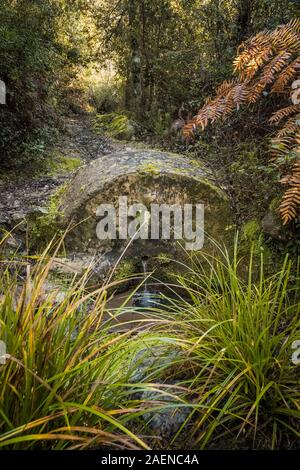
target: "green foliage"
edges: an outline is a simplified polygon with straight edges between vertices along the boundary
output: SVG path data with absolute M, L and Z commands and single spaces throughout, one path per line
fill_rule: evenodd
M 259 240 L 261 233 L 261 228 L 259 222 L 256 220 L 251 220 L 246 223 L 243 228 L 242 235 L 245 240 L 250 241 L 250 242 Z
M 10 167 L 17 161 L 22 165 L 43 154 L 53 129 L 60 126 L 59 113 L 96 110 L 101 113 L 118 111 L 124 106 L 129 115 L 144 124 L 148 132 L 163 136 L 171 121 L 178 117 L 178 109 L 183 102 L 192 112 L 201 104 L 217 83 L 229 76 L 231 61 L 240 39 L 241 17 L 246 18 L 247 33 L 251 34 L 265 27 L 271 27 L 288 19 L 290 10 L 282 0 L 253 2 L 229 0 L 225 2 L 194 0 L 183 1 L 159 0 L 144 1 L 132 0 L 103 0 L 99 1 L 77 0 L 70 2 L 63 0 L 47 1 L 3 0 L 0 13 L 0 54 L 1 70 L 0 77 L 7 85 L 7 106 L 0 106 L 0 142 L 1 166 Z M 241 16 L 244 8 L 247 14 Z
M 134 133 L 134 129 L 132 124 L 127 116 L 114 113 L 108 114 L 98 114 L 94 120 L 93 127 L 96 132 L 103 133 L 115 138 L 129 140 L 133 137 Z
M 274 260 L 272 260 L 272 254 L 267 246 L 263 232 L 260 224 L 256 219 L 247 221 L 242 227 L 241 232 L 240 252 L 244 252 L 246 257 L 251 249 L 253 253 L 253 261 L 258 270 L 260 262 L 259 257 L 263 255 L 264 259 L 265 267 L 273 273 L 274 265 Z
M 238 122 L 234 121 L 226 129 L 217 126 L 213 133 L 204 132 L 202 138 L 193 145 L 186 148 L 185 152 L 193 159 L 197 159 L 208 164 L 217 179 L 224 187 L 230 198 L 234 212 L 235 224 L 240 227 L 249 220 L 262 218 L 268 209 L 270 203 L 278 192 L 278 174 L 275 166 L 270 164 L 270 160 L 268 152 L 268 144 L 265 139 L 243 136 L 232 137 L 232 126 L 242 126 L 246 117 L 243 113 Z M 248 132 L 252 132 L 249 123 Z
M 289 19 L 291 9 L 284 0 L 265 1 L 231 0 L 225 1 L 213 0 L 205 2 L 201 0 L 176 1 L 166 0 L 141 1 L 137 0 L 103 0 L 99 23 L 102 40 L 101 52 L 104 58 L 114 62 L 116 69 L 125 82 L 125 107 L 139 120 L 152 123 L 160 117 L 161 113 L 169 113 L 176 119 L 181 102 L 187 103 L 190 109 L 195 110 L 214 89 L 217 83 L 229 77 L 232 59 L 240 42 L 250 35 L 266 27 L 272 27 Z M 153 113 L 157 119 L 152 120 Z
M 0 105 L 0 163 L 1 167 L 22 166 L 43 154 L 46 144 L 53 135 L 53 128 L 60 126 L 59 115 L 66 92 L 70 93 L 79 69 L 89 58 L 87 46 L 94 31 L 90 13 L 89 1 L 77 0 L 73 2 L 45 0 L 46 1 L 4 0 L 1 2 L 0 19 L 0 60 L 1 66 L 0 79 L 5 82 L 7 91 L 7 105 Z
M 137 271 L 136 263 L 135 263 L 134 259 L 126 259 L 121 261 L 120 261 L 115 270 L 113 278 L 115 280 L 127 280 L 133 276 Z
M 108 113 L 115 112 L 123 106 L 123 100 L 124 88 L 122 80 L 117 75 L 113 69 L 111 63 L 109 67 L 98 70 L 94 68 L 85 70 L 83 76 L 83 84 L 87 91 L 89 101 L 98 113 Z

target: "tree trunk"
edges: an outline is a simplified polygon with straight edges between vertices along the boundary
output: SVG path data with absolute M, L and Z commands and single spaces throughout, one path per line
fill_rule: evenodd
M 252 18 L 252 14 L 254 7 L 255 0 L 240 0 L 238 7 L 237 23 L 237 45 L 244 41 L 251 36 L 252 32 L 252 24 L 251 20 Z
M 129 42 L 131 53 L 130 61 L 127 75 L 125 97 L 125 105 L 127 109 L 138 112 L 141 98 L 141 62 L 139 40 L 139 17 L 138 12 L 139 8 L 139 4 L 138 0 L 128 0 L 128 10 L 129 32 Z

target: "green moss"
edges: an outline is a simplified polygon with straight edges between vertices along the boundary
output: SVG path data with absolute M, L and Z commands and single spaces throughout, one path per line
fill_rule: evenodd
M 199 179 L 202 183 L 203 183 L 208 187 L 215 193 L 217 193 L 221 200 L 222 199 L 227 205 L 228 201 L 228 198 L 226 194 L 221 188 L 216 185 L 211 181 L 207 178 L 201 176 Z
M 157 175 L 160 174 L 160 170 L 159 170 L 158 166 L 152 163 L 146 163 L 148 164 L 144 164 L 139 167 L 139 172 L 141 173 L 145 173 L 153 175 Z
M 64 156 L 58 151 L 51 150 L 40 158 L 38 162 L 34 161 L 28 165 L 21 168 L 13 168 L 4 170 L 0 170 L 0 181 L 24 181 L 25 179 L 29 181 L 40 178 L 43 176 L 52 176 L 68 174 L 76 170 L 80 166 L 82 165 L 82 161 L 80 158 Z
M 268 247 L 265 242 L 262 230 L 259 222 L 256 219 L 248 221 L 242 228 L 242 233 L 239 250 L 242 255 L 249 253 L 249 250 L 252 250 L 253 254 L 255 257 L 253 263 L 260 263 L 260 257 L 263 253 L 266 267 L 270 261 L 271 253 Z
M 258 241 L 261 239 L 261 228 L 259 222 L 256 220 L 250 220 L 243 226 L 242 231 L 242 239 L 249 242 Z
M 71 172 L 76 170 L 82 163 L 82 162 L 79 158 L 69 157 L 68 157 L 60 155 L 55 158 L 51 159 L 49 159 L 45 165 L 44 171 L 47 175 L 54 176 L 58 174 L 71 173 Z
M 62 157 L 59 163 L 59 168 L 67 172 L 71 172 L 75 170 L 81 166 L 82 162 L 79 158 L 63 157 Z
M 281 196 L 279 195 L 275 197 L 274 197 L 271 202 L 269 206 L 269 210 L 272 211 L 277 211 L 279 207 L 281 200 Z
M 189 170 L 188 170 L 184 168 L 170 168 L 170 172 L 176 175 L 177 177 L 177 175 L 182 176 L 186 176 L 184 175 L 188 176 L 189 174 Z
M 46 246 L 55 235 L 62 235 L 62 231 L 58 226 L 57 221 L 59 214 L 59 208 L 61 197 L 66 189 L 66 185 L 67 184 L 63 185 L 50 197 L 48 205 L 42 215 L 40 214 L 32 215 L 28 222 L 30 237 L 30 247 L 41 248 Z
M 176 281 L 182 272 L 182 267 L 181 269 L 174 263 L 169 263 L 161 267 L 160 266 L 155 275 L 160 281 L 167 284 L 167 283 L 171 283 L 176 282 Z
M 196 159 L 190 159 L 189 161 L 191 165 L 192 165 L 198 168 L 203 168 L 204 166 L 203 162 L 200 161 Z
M 114 280 L 120 280 L 127 279 L 133 276 L 136 272 L 136 265 L 134 260 L 132 259 L 125 259 L 119 263 L 116 269 L 114 276 Z
M 156 256 L 157 264 L 162 265 L 166 265 L 172 262 L 171 258 L 170 260 L 170 255 L 164 252 L 160 253 Z

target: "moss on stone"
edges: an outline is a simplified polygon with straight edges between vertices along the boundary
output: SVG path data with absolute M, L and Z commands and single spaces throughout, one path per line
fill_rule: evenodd
M 45 167 L 44 170 L 45 174 L 49 175 L 50 176 L 54 176 L 59 174 L 63 174 L 70 173 L 74 171 L 81 166 L 82 162 L 79 158 L 69 157 L 62 155 L 60 155 L 55 158 L 51 159 L 50 159 L 45 163 Z
M 36 248 L 41 248 L 47 245 L 50 241 L 56 234 L 61 235 L 63 233 L 61 229 L 58 225 L 59 207 L 62 194 L 65 192 L 66 188 L 66 184 L 59 187 L 57 191 L 50 197 L 48 205 L 44 210 L 42 214 L 38 213 L 30 215 L 28 222 L 30 237 L 30 246 Z
M 115 271 L 113 278 L 113 280 L 125 280 L 133 276 L 136 272 L 136 264 L 134 260 L 135 259 L 123 259 L 118 265 Z
M 82 160 L 75 156 L 76 152 L 70 150 L 70 156 L 64 154 L 60 151 L 56 149 L 52 150 L 48 150 L 45 154 L 39 161 L 39 165 L 31 165 L 32 170 L 30 175 L 27 176 L 31 179 L 34 178 L 39 178 L 42 176 L 51 176 L 64 175 L 72 172 L 79 168 L 82 164 Z M 25 175 L 26 177 L 26 170 Z
M 93 122 L 93 128 L 96 133 L 104 133 L 109 136 L 119 139 L 126 140 L 130 140 L 134 135 L 134 128 L 128 117 L 124 115 L 116 113 L 111 113 L 109 114 L 97 114 Z
M 204 166 L 203 162 L 200 161 L 195 159 L 190 159 L 189 161 L 191 165 L 192 165 L 198 168 L 204 168 Z
M 160 174 L 160 169 L 157 164 L 151 163 L 147 163 L 140 166 L 139 171 L 141 173 L 146 173 L 152 175 L 156 175 Z

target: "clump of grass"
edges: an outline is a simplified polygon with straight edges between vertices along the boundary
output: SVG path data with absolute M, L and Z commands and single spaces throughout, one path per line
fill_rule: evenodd
M 168 287 L 174 293 L 161 310 L 158 306 L 145 313 L 146 328 L 141 327 L 141 319 L 132 321 L 127 330 L 117 333 L 112 326 L 115 318 L 130 310 L 126 304 L 133 293 L 112 311 L 108 306 L 108 296 L 122 281 L 113 280 L 113 272 L 107 282 L 92 292 L 87 287 L 90 273 L 88 269 L 82 277 L 71 279 L 62 299 L 58 290 L 45 294 L 43 287 L 49 276 L 52 264 L 64 239 L 54 249 L 50 246 L 38 257 L 2 261 L 0 276 L 0 339 L 6 342 L 8 356 L 6 364 L 0 365 L 0 448 L 41 448 L 62 449 L 111 448 L 146 449 L 153 446 L 161 448 L 257 448 L 272 449 L 297 447 L 300 435 L 300 400 L 299 365 L 292 363 L 292 343 L 300 338 L 299 272 L 287 258 L 278 273 L 268 277 L 264 272 L 263 253 L 258 273 L 252 255 L 245 259 L 238 257 L 238 242 L 232 255 L 219 247 L 219 255 L 213 258 L 204 254 L 189 261 L 186 274 L 179 277 L 177 283 Z M 156 423 L 162 423 L 169 433 L 162 437 Z M 175 418 L 181 412 L 180 419 Z
M 136 328 L 117 334 L 113 331 L 110 319 L 105 319 L 108 290 L 114 288 L 120 280 L 102 286 L 90 293 L 86 288 L 89 272 L 79 279 L 73 278 L 63 297 L 58 299 L 59 292 L 54 288 L 53 292 L 45 294 L 43 287 L 48 278 L 53 261 L 60 248 L 60 243 L 54 251 L 48 247 L 42 255 L 36 258 L 34 263 L 28 258 L 10 261 L 2 260 L 0 276 L 0 339 L 5 342 L 8 356 L 5 364 L 0 364 L 0 448 L 27 449 L 40 448 L 62 449 L 66 448 L 81 449 L 108 446 L 112 448 L 145 449 L 149 448 L 142 438 L 125 425 L 129 415 L 132 422 L 140 410 L 138 405 L 134 410 L 130 404 L 127 382 L 128 378 L 128 363 L 139 348 L 139 342 L 132 334 Z M 117 309 L 111 317 L 120 314 Z
M 292 343 L 300 338 L 300 326 L 299 277 L 294 265 L 287 258 L 278 273 L 269 277 L 265 276 L 262 255 L 259 274 L 253 268 L 253 257 L 247 260 L 238 257 L 238 243 L 232 256 L 228 252 L 219 248 L 219 255 L 216 259 L 204 255 L 190 262 L 189 273 L 178 280 L 189 300 L 179 299 L 173 301 L 168 329 L 169 333 L 178 338 L 178 344 L 184 352 L 185 362 L 189 362 L 189 374 L 181 383 L 193 393 L 191 413 L 170 444 L 174 445 L 182 440 L 186 426 L 191 426 L 188 439 L 181 446 L 201 448 L 259 448 L 272 449 L 297 447 L 300 436 L 300 384 L 299 365 L 292 363 Z M 240 275 L 244 270 L 247 262 L 247 277 Z

